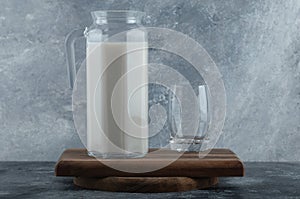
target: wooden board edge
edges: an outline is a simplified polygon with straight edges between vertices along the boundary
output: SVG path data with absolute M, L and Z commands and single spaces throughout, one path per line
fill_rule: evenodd
M 84 149 L 73 148 L 71 149 L 67 149 L 63 152 L 55 165 L 55 173 L 54 171 L 55 176 L 63 176 L 67 177 L 75 176 L 67 172 L 64 171 L 69 169 L 65 166 L 70 164 L 67 164 L 73 161 L 63 160 L 63 159 L 66 153 L 71 151 L 71 152 L 75 150 L 78 151 L 83 151 Z M 245 176 L 245 166 L 243 162 L 237 157 L 237 164 L 238 164 L 236 168 L 232 168 L 232 169 L 236 169 L 236 173 L 233 175 L 216 175 L 215 177 L 241 177 Z M 232 153 L 236 155 L 236 154 L 229 149 L 226 150 L 228 150 L 232 152 Z M 215 176 L 207 176 L 208 177 L 213 177 Z M 201 177 L 205 177 L 205 176 L 201 176 Z M 120 177 L 122 177 L 121 175 Z M 124 177 L 126 177 L 125 175 Z M 237 171 L 238 170 L 240 171 Z

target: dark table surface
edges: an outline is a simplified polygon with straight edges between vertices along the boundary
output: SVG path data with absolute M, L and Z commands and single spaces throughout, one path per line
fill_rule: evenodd
M 128 198 L 155 198 L 159 199 L 176 198 L 300 198 L 300 163 L 245 163 L 246 173 L 245 177 L 221 178 L 219 184 L 212 188 L 205 190 L 199 190 L 177 193 L 162 193 L 154 194 L 106 192 L 101 191 L 85 190 L 77 187 L 73 185 L 72 178 L 54 176 L 54 169 L 55 163 L 51 162 L 0 162 L 0 199 L 9 198 Z

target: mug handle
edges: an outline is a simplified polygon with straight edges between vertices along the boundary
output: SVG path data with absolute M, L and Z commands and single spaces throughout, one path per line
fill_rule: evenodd
M 200 118 L 198 130 L 198 134 L 200 134 L 204 139 L 207 135 L 207 132 L 209 127 L 210 121 L 210 114 L 209 99 L 208 86 L 206 85 L 202 85 L 198 86 L 198 99 Z

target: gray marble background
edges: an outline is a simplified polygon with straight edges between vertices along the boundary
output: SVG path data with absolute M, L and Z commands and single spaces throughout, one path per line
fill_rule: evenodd
M 72 1 L 0 0 L 0 160 L 26 160 L 55 161 L 64 149 L 72 147 L 82 147 L 80 140 L 74 129 L 71 108 L 71 92 L 68 88 L 64 47 L 64 41 L 66 34 L 75 28 L 87 26 L 91 23 L 90 10 L 125 9 L 142 10 L 151 15 L 149 26 L 167 27 L 185 33 L 200 43 L 210 54 L 218 66 L 223 76 L 227 94 L 227 119 L 218 146 L 230 148 L 246 161 L 300 161 L 300 20 L 300 0 L 283 1 L 269 0 L 264 1 L 216 0 L 189 0 L 143 1 L 135 0 L 115 1 L 111 0 L 105 1 L 81 0 Z M 167 63 L 170 55 L 159 58 Z

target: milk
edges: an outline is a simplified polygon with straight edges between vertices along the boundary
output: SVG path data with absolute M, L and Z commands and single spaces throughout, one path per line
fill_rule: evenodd
M 147 65 L 148 61 L 147 46 L 147 42 L 87 42 L 87 149 L 91 155 L 107 158 L 116 157 L 135 157 L 142 156 L 147 153 L 148 149 L 148 89 L 147 85 L 148 81 Z M 134 51 L 129 53 L 126 51 Z

